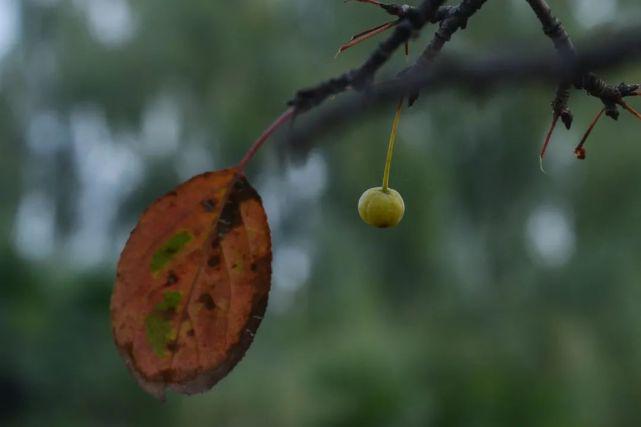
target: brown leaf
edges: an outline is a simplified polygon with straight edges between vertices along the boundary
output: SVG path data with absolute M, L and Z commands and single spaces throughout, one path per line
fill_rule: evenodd
M 122 252 L 117 271 L 117 278 L 111 301 L 111 317 L 114 338 L 119 351 L 141 387 L 161 400 L 167 388 L 187 395 L 208 390 L 228 373 L 242 357 L 251 343 L 265 311 L 271 279 L 271 241 L 268 223 L 260 198 L 237 167 L 196 176 L 154 202 L 143 214 Z
M 358 44 L 397 25 L 399 21 L 395 20 L 366 30 L 353 36 L 348 42 L 340 46 L 338 52 L 336 53 L 336 57 L 346 50 L 357 45 Z

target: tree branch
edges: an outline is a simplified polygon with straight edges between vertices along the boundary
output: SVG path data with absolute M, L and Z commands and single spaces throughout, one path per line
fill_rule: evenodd
M 486 89 L 500 85 L 521 85 L 525 82 L 558 80 L 564 76 L 576 74 L 590 76 L 589 70 L 601 70 L 628 63 L 641 58 L 641 25 L 608 37 L 606 42 L 589 44 L 590 48 L 581 53 L 577 53 L 572 65 L 559 59 L 558 55 L 542 54 L 506 54 L 489 58 L 466 60 L 443 59 L 432 66 L 429 70 L 415 69 L 396 78 L 377 85 L 365 93 L 352 95 L 317 114 L 315 118 L 291 130 L 287 140 L 296 148 L 307 149 L 312 139 L 335 128 L 354 121 L 358 117 L 378 106 L 397 100 L 401 97 L 420 90 L 436 92 L 446 87 L 455 86 L 477 91 L 480 86 Z M 620 85 L 616 90 L 629 96 L 641 94 L 638 85 Z M 520 52 L 529 52 L 524 47 Z
M 384 10 L 389 14 L 400 18 L 404 18 L 408 12 L 415 11 L 418 9 L 416 8 L 405 4 L 401 5 L 395 4 L 387 4 L 381 3 L 377 1 L 363 0 L 356 0 L 358 1 L 373 4 L 379 7 Z M 450 16 L 452 11 L 455 8 L 452 6 L 440 6 L 437 10 L 433 17 L 428 21 L 431 23 L 437 23 L 445 19 Z
M 405 15 L 396 26 L 392 35 L 382 43 L 378 47 L 361 67 L 349 71 L 337 77 L 324 82 L 314 87 L 298 91 L 295 96 L 288 104 L 293 107 L 297 113 L 305 112 L 311 108 L 320 104 L 329 97 L 344 91 L 349 87 L 353 87 L 359 90 L 371 84 L 377 71 L 384 65 L 395 51 L 412 37 L 412 35 L 435 17 L 439 7 L 443 4 L 445 0 L 424 0 L 420 7 L 408 9 Z
M 527 0 L 530 6 L 537 16 L 543 27 L 543 31 L 548 37 L 552 39 L 554 45 L 561 58 L 569 63 L 573 63 L 576 59 L 577 54 L 574 45 L 562 24 L 552 13 L 551 9 L 545 0 Z M 554 99 L 551 104 L 554 114 L 554 120 L 560 117 L 567 129 L 571 128 L 573 117 L 568 105 L 572 83 L 572 79 L 568 77 L 563 77 L 557 87 L 556 94 Z
M 590 95 L 601 99 L 606 108 L 606 114 L 616 120 L 619 114 L 617 106 L 621 103 L 622 98 L 633 95 L 636 90 L 635 85 L 630 86 L 622 84 L 617 86 L 610 85 L 587 69 L 588 70 L 574 70 L 571 75 L 563 76 L 559 84 L 552 106 L 555 116 L 560 116 L 568 129 L 571 125 L 572 115 L 567 105 L 572 82 L 577 89 L 584 89 Z M 578 56 L 572 40 L 560 21 L 553 15 L 551 9 L 545 0 L 527 0 L 541 23 L 545 34 L 552 39 L 554 45 L 562 60 L 569 64 L 572 70 Z
M 457 6 L 451 8 L 448 12 L 448 16 L 440 22 L 439 27 L 433 38 L 416 62 L 411 68 L 418 70 L 417 72 L 422 72 L 419 70 L 426 70 L 440 52 L 445 44 L 451 39 L 452 35 L 460 29 L 466 28 L 468 19 L 478 11 L 487 0 L 464 0 Z M 419 97 L 418 92 L 411 95 L 409 99 L 410 105 Z M 405 70 L 402 72 L 407 72 L 410 70 Z

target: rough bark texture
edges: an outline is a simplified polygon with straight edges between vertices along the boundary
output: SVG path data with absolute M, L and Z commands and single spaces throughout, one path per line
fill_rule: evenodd
M 338 103 L 301 129 L 295 130 L 290 134 L 289 141 L 304 150 L 305 146 L 301 141 L 309 141 L 312 131 L 322 133 L 349 120 L 353 120 L 356 114 L 380 103 L 393 102 L 406 95 L 412 104 L 421 89 L 435 90 L 446 84 L 470 85 L 465 79 L 481 79 L 475 82 L 477 90 L 483 84 L 515 84 L 515 75 L 524 83 L 533 80 L 554 79 L 558 82 L 552 106 L 555 118 L 560 118 L 569 129 L 573 119 L 568 104 L 572 87 L 583 90 L 602 101 L 609 116 L 616 119 L 624 97 L 639 95 L 639 84 L 610 85 L 593 73 L 595 69 L 610 67 L 639 58 L 640 27 L 630 28 L 612 36 L 582 54 L 578 52 L 563 25 L 553 14 L 545 0 L 527 0 L 542 25 L 544 34 L 553 41 L 559 60 L 555 61 L 547 55 L 536 55 L 532 58 L 524 58 L 516 54 L 506 57 L 478 60 L 450 62 L 438 67 L 434 60 L 457 30 L 466 28 L 469 19 L 483 7 L 487 0 L 464 0 L 456 6 L 443 6 L 441 2 L 426 0 L 417 8 L 381 4 L 375 1 L 359 0 L 363 2 L 375 4 L 393 15 L 400 17 L 400 23 L 394 34 L 379 46 L 361 67 L 307 89 L 300 90 L 288 104 L 294 108 L 296 114 L 303 113 L 319 105 L 327 98 L 352 88 L 362 93 L 342 103 Z M 427 23 L 439 23 L 439 28 L 414 65 L 402 70 L 395 79 L 372 85 L 377 71 L 393 53 Z

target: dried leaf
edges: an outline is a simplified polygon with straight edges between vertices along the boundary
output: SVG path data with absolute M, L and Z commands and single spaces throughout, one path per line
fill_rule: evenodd
M 343 52 L 348 49 L 357 45 L 358 44 L 397 25 L 399 21 L 395 20 L 366 30 L 353 36 L 348 42 L 340 46 L 338 51 L 335 56 L 337 57 Z
M 124 248 L 118 265 L 116 282 L 111 302 L 111 315 L 114 338 L 119 351 L 141 387 L 161 400 L 168 388 L 187 395 L 208 390 L 228 373 L 242 357 L 251 343 L 265 311 L 271 279 L 271 241 L 267 220 L 260 198 L 237 167 L 194 177 L 152 204 L 142 216 Z

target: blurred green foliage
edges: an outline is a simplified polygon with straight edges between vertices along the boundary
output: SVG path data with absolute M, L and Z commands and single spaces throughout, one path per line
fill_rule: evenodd
M 356 32 L 388 19 L 373 7 L 338 0 L 252 1 L 174 0 L 2 0 L 0 4 L 17 21 L 15 42 L 0 61 L 1 202 L 0 207 L 0 337 L 0 425 L 7 426 L 404 426 L 500 426 L 627 427 L 641 424 L 641 171 L 640 124 L 627 115 L 600 123 L 587 145 L 588 160 L 575 162 L 571 150 L 600 103 L 575 92 L 571 104 L 577 118 L 573 131 L 557 130 L 546 164 L 547 176 L 538 171 L 537 151 L 550 117 L 551 86 L 526 86 L 493 91 L 461 92 L 453 89 L 426 96 L 403 115 L 392 174 L 392 185 L 402 193 L 407 207 L 404 221 L 397 229 L 380 231 L 361 224 L 355 205 L 362 190 L 379 184 L 393 108 L 316 142 L 316 149 L 298 164 L 290 164 L 284 144 L 268 144 L 251 167 L 250 176 L 263 195 L 274 233 L 275 271 L 271 305 L 252 348 L 236 369 L 209 393 L 192 397 L 171 395 L 164 405 L 143 393 L 128 374 L 111 341 L 108 305 L 118 253 L 143 207 L 189 175 L 232 164 L 297 89 L 341 72 L 363 60 L 375 42 L 370 41 L 333 60 L 336 48 Z M 446 48 L 453 55 L 479 54 L 516 45 L 551 47 L 524 1 L 490 2 Z M 640 20 L 641 7 L 636 0 L 574 1 L 550 2 L 580 45 L 590 35 L 606 35 L 610 27 Z M 609 72 L 611 82 L 641 80 L 640 65 Z M 384 71 L 391 76 L 406 60 L 399 54 Z M 413 57 L 432 34 L 430 28 L 412 46 Z

